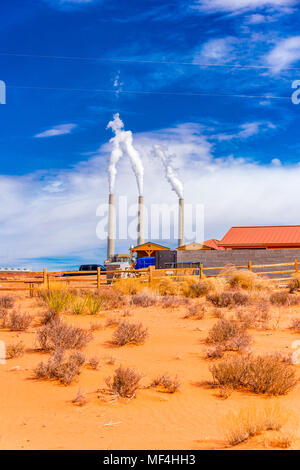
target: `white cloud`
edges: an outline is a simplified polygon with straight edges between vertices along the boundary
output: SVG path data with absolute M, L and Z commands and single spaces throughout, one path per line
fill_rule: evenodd
M 289 12 L 291 7 L 298 2 L 295 0 L 197 0 L 193 5 L 193 7 L 201 11 L 209 13 L 214 13 L 218 12 L 223 13 L 233 13 L 238 14 L 243 13 L 249 11 L 253 11 L 264 8 Z
M 299 211 L 297 200 L 297 191 L 300 174 L 300 165 L 286 166 L 278 164 L 278 159 L 273 159 L 270 165 L 261 165 L 253 160 L 231 155 L 222 157 L 214 154 L 214 146 L 204 134 L 208 130 L 196 123 L 188 123 L 153 132 L 134 134 L 135 145 L 142 155 L 145 167 L 145 200 L 148 207 L 153 203 L 177 204 L 177 199 L 165 178 L 161 162 L 151 154 L 153 144 L 166 145 L 174 156 L 173 162 L 184 185 L 185 201 L 189 204 L 205 204 L 205 238 L 221 237 L 231 225 L 272 224 L 291 224 L 299 222 Z M 61 171 L 56 174 L 39 172 L 25 176 L 0 176 L 1 191 L 0 196 L 0 244 L 1 248 L 0 265 L 14 264 L 15 260 L 30 259 L 40 258 L 79 257 L 86 261 L 102 261 L 105 256 L 106 241 L 97 239 L 96 227 L 100 219 L 95 215 L 99 204 L 107 202 L 108 188 L 106 170 L 110 149 L 106 143 L 100 147 L 93 157 L 69 170 Z M 137 199 L 136 181 L 127 158 L 120 162 L 116 184 L 116 196 L 127 195 L 130 203 L 135 203 Z M 234 133 L 247 138 L 261 128 L 262 124 L 246 123 Z M 135 242 L 136 221 L 132 224 L 133 238 L 116 242 L 116 249 L 120 252 L 126 252 L 129 246 Z M 124 224 L 124 213 L 120 219 Z M 263 128 L 269 128 L 265 122 Z
M 71 124 L 66 124 L 58 125 L 50 129 L 44 131 L 35 135 L 35 138 L 42 138 L 55 136 L 67 134 L 69 134 L 78 126 L 75 124 L 73 124 L 69 123 Z
M 268 66 L 272 67 L 275 73 L 279 72 L 283 69 L 289 67 L 295 63 L 300 60 L 300 36 L 294 36 L 287 39 L 281 40 L 272 50 L 266 57 L 266 61 Z
M 195 53 L 194 58 L 194 63 L 217 63 L 219 62 L 224 63 L 228 61 L 232 61 L 235 57 L 234 56 L 234 44 L 236 41 L 236 39 L 231 37 L 214 39 L 208 41 L 201 47 L 200 51 Z
M 271 162 L 273 166 L 280 167 L 282 164 L 280 159 L 276 158 L 273 158 Z

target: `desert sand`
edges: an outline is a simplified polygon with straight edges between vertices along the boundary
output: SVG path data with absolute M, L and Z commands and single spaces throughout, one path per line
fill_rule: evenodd
M 28 294 L 15 292 L 16 310 L 34 315 L 35 321 L 27 332 L 12 332 L 2 328 L 0 332 L 0 339 L 8 344 L 22 340 L 27 347 L 23 357 L 6 360 L 6 364 L 0 366 L 0 449 L 7 449 L 147 449 L 151 450 L 162 449 L 229 449 L 222 420 L 230 410 L 238 410 L 251 404 L 255 407 L 269 400 L 278 400 L 284 407 L 300 416 L 300 383 L 286 395 L 278 398 L 270 398 L 236 390 L 226 399 L 219 398 L 218 391 L 204 383 L 212 379 L 209 369 L 213 361 L 205 357 L 207 346 L 204 342 L 208 331 L 217 320 L 213 315 L 205 315 L 204 320 L 184 319 L 185 306 L 181 306 L 175 309 L 152 306 L 147 308 L 131 306 L 126 308 L 130 313 L 126 321 L 140 321 L 149 331 L 149 336 L 143 345 L 114 346 L 111 341 L 115 326 L 106 326 L 107 319 L 114 317 L 122 319 L 124 308 L 113 311 L 104 311 L 94 316 L 63 314 L 63 321 L 86 328 L 97 321 L 103 327 L 93 333 L 93 339 L 84 350 L 87 357 L 97 356 L 100 360 L 100 370 L 93 370 L 84 365 L 81 373 L 71 385 L 65 386 L 55 381 L 36 380 L 33 376 L 33 369 L 41 360 L 45 360 L 50 356 L 37 350 L 35 342 L 36 331 L 39 326 L 39 313 L 45 309 L 36 298 L 30 298 Z M 181 384 L 179 391 L 173 394 L 165 393 L 153 388 L 141 388 L 133 399 L 104 400 L 97 390 L 105 387 L 105 378 L 112 375 L 119 364 L 132 368 L 143 375 L 142 385 L 146 387 L 158 375 L 164 373 L 178 377 Z M 300 316 L 300 306 L 280 308 L 280 320 L 272 330 L 248 330 L 253 340 L 251 347 L 254 353 L 281 352 L 285 354 L 293 352 L 291 346 L 300 336 L 288 328 L 291 319 Z M 261 449 L 270 448 L 268 436 L 262 434 L 232 448 L 235 449 Z M 83 406 L 75 405 L 72 401 L 80 388 L 88 402 Z M 297 434 L 290 448 L 300 449 L 300 440 Z M 300 365 L 295 365 L 296 374 L 300 376 Z

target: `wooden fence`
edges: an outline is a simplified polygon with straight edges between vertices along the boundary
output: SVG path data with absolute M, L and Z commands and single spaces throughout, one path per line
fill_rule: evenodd
M 191 268 L 181 268 L 155 269 L 154 265 L 146 269 L 134 270 L 135 269 L 101 272 L 100 268 L 96 271 L 78 271 L 48 272 L 46 268 L 42 272 L 22 273 L 22 278 L 18 279 L 11 273 L 0 273 L 0 292 L 11 291 L 29 291 L 32 296 L 35 290 L 43 288 L 49 289 L 57 287 L 72 288 L 99 289 L 104 286 L 111 285 L 121 279 L 137 279 L 146 283 L 150 283 L 161 278 L 171 278 L 175 281 L 179 282 L 189 277 L 201 279 L 205 277 L 216 277 L 221 276 L 224 269 L 231 266 L 207 267 L 200 263 L 199 267 Z M 299 263 L 297 259 L 294 262 L 288 263 L 256 265 L 250 261 L 248 265 L 238 266 L 232 266 L 237 269 L 246 269 L 260 276 L 266 276 L 291 275 L 299 272 Z M 287 280 L 288 278 L 277 277 L 272 280 L 277 281 Z

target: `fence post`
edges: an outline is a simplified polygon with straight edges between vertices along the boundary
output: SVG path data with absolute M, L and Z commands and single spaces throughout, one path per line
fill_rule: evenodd
M 44 268 L 43 273 L 43 285 L 46 289 L 48 283 L 47 282 L 48 275 L 47 272 L 47 268 Z
M 295 272 L 298 273 L 299 271 L 299 264 L 298 259 L 295 259 Z
M 101 268 L 99 267 L 97 267 L 97 289 L 100 289 L 101 283 Z
M 252 261 L 249 261 L 248 265 L 248 269 L 251 273 L 252 271 Z
M 156 267 L 152 265 L 148 267 L 149 271 L 149 285 L 152 281 L 153 277 L 153 271 L 155 268 Z
M 200 279 L 203 279 L 204 275 L 203 270 L 203 265 L 201 262 L 200 267 Z

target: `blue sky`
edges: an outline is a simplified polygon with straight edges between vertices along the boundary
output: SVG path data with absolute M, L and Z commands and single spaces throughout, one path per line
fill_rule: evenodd
M 300 107 L 291 103 L 292 82 L 300 78 L 299 2 L 292 0 L 211 0 L 170 1 L 146 0 L 125 2 L 110 0 L 15 0 L 1 3 L 0 50 L 0 77 L 7 85 L 7 104 L 0 106 L 0 135 L 1 153 L 0 166 L 1 202 L 0 227 L 0 264 L 22 264 L 33 267 L 72 267 L 83 261 L 102 261 L 105 256 L 105 242 L 96 237 L 97 206 L 106 201 L 108 190 L 106 171 L 110 151 L 109 140 L 113 135 L 105 128 L 115 112 L 119 112 L 126 128 L 133 132 L 135 145 L 145 160 L 145 195 L 147 204 L 160 199 L 170 204 L 176 200 L 165 179 L 160 165 L 151 157 L 151 146 L 163 143 L 174 154 L 174 164 L 185 187 L 185 200 L 192 204 L 205 204 L 205 238 L 220 238 L 231 225 L 299 223 L 298 184 L 300 173 L 299 119 Z M 135 181 L 129 164 L 125 160 L 120 165 L 117 182 L 117 193 L 136 200 Z M 125 251 L 133 240 L 122 240 L 117 251 Z

